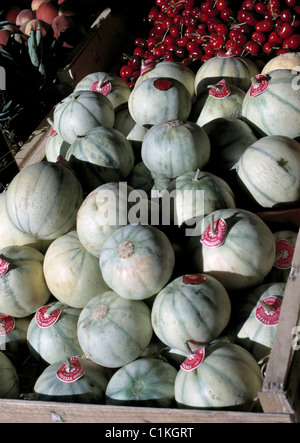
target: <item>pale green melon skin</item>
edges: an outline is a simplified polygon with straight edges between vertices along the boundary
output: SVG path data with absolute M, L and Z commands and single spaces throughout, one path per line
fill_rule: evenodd
M 83 353 L 78 342 L 77 331 L 77 323 L 81 309 L 77 309 L 67 306 L 62 306 L 55 302 L 50 302 L 49 306 L 56 306 L 62 309 L 60 316 L 55 324 L 48 328 L 42 328 L 38 325 L 34 316 L 29 325 L 27 333 L 27 338 L 30 350 L 34 357 L 40 358 L 46 363 L 51 364 L 64 359 L 66 355 L 74 355 L 81 356 Z
M 60 163 L 40 162 L 25 167 L 17 174 L 11 182 L 6 192 L 6 206 L 8 215 L 11 221 L 20 232 L 35 239 L 42 240 L 52 240 L 69 231 L 75 224 L 77 212 L 83 200 L 83 193 L 81 185 L 79 181 L 72 171 Z
M 14 318 L 15 325 L 14 329 L 7 334 L 0 336 L 0 349 L 8 353 L 14 357 L 15 361 L 19 362 L 24 356 L 24 351 L 28 354 L 27 336 L 27 332 L 29 324 L 31 320 L 31 316 L 27 316 L 29 317 Z
M 115 405 L 130 405 L 155 407 L 169 407 L 173 406 L 174 398 L 174 386 L 177 370 L 170 364 L 155 358 L 144 357 L 136 360 L 124 366 L 116 371 L 111 378 L 106 389 L 106 404 Z
M 199 367 L 189 372 L 180 369 L 175 380 L 175 397 L 178 407 L 184 408 L 244 410 L 248 410 L 257 394 L 262 387 L 262 376 L 260 367 L 252 355 L 242 347 L 232 343 L 219 343 L 205 350 L 206 356 L 204 360 Z
M 45 154 L 47 161 L 51 162 L 55 162 L 57 161 L 59 156 L 62 156 L 64 159 L 70 146 L 70 144 L 65 141 L 58 133 L 53 134 L 55 135 L 50 135 L 46 143 L 45 152 Z
M 1 276 L 0 283 L 0 311 L 10 316 L 19 318 L 27 316 L 34 313 L 38 308 L 46 303 L 50 297 L 50 291 L 47 286 L 43 272 L 43 268 L 44 254 L 29 246 L 9 246 L 0 250 L 0 255 L 11 264 L 7 272 Z
M 214 84 L 223 79 L 224 79 L 229 83 L 245 91 L 247 91 L 251 84 L 251 78 L 260 73 L 260 72 L 256 65 L 251 60 L 244 57 L 234 57 L 226 58 L 214 57 L 202 65 L 196 73 L 195 78 L 195 94 L 197 95 L 202 91 L 206 89 L 207 85 Z
M 243 152 L 236 166 L 237 175 L 247 190 L 257 203 L 263 207 L 270 208 L 281 205 L 287 204 L 291 204 L 300 200 L 300 143 L 286 136 L 273 135 L 263 137 L 252 144 Z
M 43 265 L 44 274 L 47 285 L 52 293 L 60 302 L 65 303 L 69 306 L 75 308 L 83 308 L 87 302 L 101 291 L 108 289 L 108 285 L 104 282 L 97 257 L 89 253 L 79 240 L 76 229 L 65 234 L 54 240 L 46 252 Z
M 115 109 L 116 109 L 123 104 L 128 102 L 128 99 L 131 91 L 127 83 L 120 77 L 114 74 L 106 72 L 96 72 L 86 75 L 83 79 L 79 81 L 75 87 L 74 91 L 88 90 L 94 82 L 99 82 L 99 87 L 105 82 L 109 82 L 111 85 L 111 89 L 110 93 L 106 96 L 110 101 Z
M 203 171 L 193 171 L 182 175 L 174 179 L 167 188 L 170 193 L 174 193 L 174 199 L 170 199 L 173 204 L 171 208 L 171 215 L 175 221 L 179 226 L 188 221 L 197 217 L 202 217 L 218 209 L 227 208 L 235 208 L 235 198 L 233 192 L 227 183 L 219 177 L 209 172 Z M 185 203 L 184 194 L 185 191 L 190 191 L 192 196 L 191 204 Z M 196 191 L 202 191 L 201 194 Z
M 96 92 L 88 91 L 75 91 L 58 103 L 54 109 L 53 120 L 53 124 L 56 130 L 67 143 L 71 144 L 75 141 L 77 136 L 85 135 L 89 130 L 100 125 L 112 128 L 114 126 L 115 118 L 115 112 L 112 104 L 108 98 L 103 95 Z
M 273 266 L 270 272 L 267 276 L 266 278 L 266 282 L 287 282 L 291 271 L 291 267 L 284 269 L 280 269 L 274 266 Z M 274 232 L 273 233 L 275 240 L 276 243 L 282 240 L 286 240 L 291 244 L 294 249 L 296 245 L 297 237 L 298 234 L 295 229 L 295 231 L 283 229 L 284 230 L 278 230 Z
M 163 178 L 167 178 L 171 179 L 190 171 L 203 168 L 209 160 L 210 152 L 210 142 L 208 136 L 200 126 L 193 122 L 178 120 L 170 120 L 152 126 L 143 138 L 141 156 L 146 167 L 150 170 L 152 174 Z
M 159 292 L 169 280 L 172 274 L 175 262 L 175 255 L 171 244 L 167 236 L 161 230 L 149 225 L 129 225 L 120 228 L 109 236 L 104 243 L 101 252 L 99 262 L 103 277 L 108 286 L 122 297 L 134 300 L 144 300 Z M 125 258 L 118 253 L 118 246 L 124 242 L 130 242 L 134 249 L 132 254 Z
M 65 363 L 65 359 L 51 364 L 46 368 L 38 378 L 34 386 L 34 399 L 44 401 L 52 401 L 72 403 L 99 404 L 104 404 L 105 400 L 105 392 L 109 378 L 106 368 L 103 368 L 91 361 L 84 358 L 79 358 L 80 363 L 83 365 L 85 373 L 80 379 L 72 383 L 65 383 L 58 379 L 56 375 L 56 370 Z
M 124 188 L 120 188 L 117 182 L 102 185 L 90 192 L 85 198 L 77 213 L 76 226 L 79 239 L 85 248 L 93 255 L 99 258 L 104 241 L 109 235 L 120 227 L 128 223 L 128 210 L 130 206 L 128 202 L 128 195 L 134 189 L 125 184 Z M 115 220 L 111 220 L 111 216 L 115 216 Z
M 300 137 L 300 127 L 299 123 L 300 115 L 300 90 L 297 84 L 298 72 L 287 69 L 277 69 L 267 73 L 270 78 L 270 83 L 268 87 L 263 93 L 251 98 L 249 94 L 251 89 L 248 90 L 243 102 L 242 111 L 242 115 L 248 124 L 262 132 L 265 136 L 272 135 L 277 135 L 286 136 L 292 138 Z
M 259 361 L 263 358 L 269 355 L 273 346 L 277 329 L 277 325 L 265 325 L 258 321 L 255 316 L 256 309 L 260 301 L 267 297 L 273 296 L 283 300 L 286 283 L 284 282 L 275 282 L 273 283 L 265 283 L 257 286 L 245 294 L 244 299 L 240 301 L 236 316 L 240 321 L 236 335 L 236 343 L 244 347 Z
M 20 394 L 19 389 L 19 379 L 15 368 L 7 356 L 0 350 L 0 377 L 1 381 L 0 392 L 0 398 L 9 399 L 18 399 Z
M 227 292 L 223 285 L 216 279 L 208 275 L 202 275 L 206 278 L 203 282 L 196 284 L 185 284 L 183 281 L 183 276 L 177 277 L 173 280 L 160 291 L 155 298 L 152 306 L 151 317 L 153 329 L 155 333 L 161 341 L 171 348 L 175 348 L 186 353 L 189 348 L 187 344 L 188 341 L 194 341 L 202 345 L 208 343 L 218 337 L 227 325 L 229 321 L 231 310 L 231 303 Z
M 241 117 L 242 113 L 242 107 L 244 98 L 246 93 L 242 89 L 230 84 L 229 83 L 230 93 L 227 97 L 220 99 L 210 96 L 205 90 L 203 97 L 201 94 L 198 98 L 200 105 L 197 106 L 197 100 L 193 105 L 198 108 L 199 114 L 196 123 L 202 127 L 213 120 L 219 118 L 237 118 Z
M 144 301 L 138 300 L 129 300 L 121 297 L 113 291 L 109 290 L 95 297 L 86 304 L 79 317 L 77 333 L 80 345 L 84 352 L 87 358 L 102 366 L 109 368 L 118 368 L 138 358 L 150 343 L 153 331 L 152 328 L 149 308 Z
M 177 80 L 166 77 L 153 77 L 144 80 L 132 90 L 128 102 L 129 111 L 132 117 L 137 124 L 147 127 L 173 119 L 187 120 L 192 107 L 192 99 L 185 85 Z M 170 81 L 173 85 L 167 90 L 161 90 L 155 87 L 155 82 L 158 80 Z
M 192 255 L 192 260 L 196 268 L 199 272 L 203 272 L 215 277 L 229 290 L 237 291 L 248 288 L 261 283 L 270 271 L 273 265 L 275 257 L 275 240 L 271 230 L 257 215 L 249 211 L 238 208 L 233 208 L 216 210 L 204 218 L 201 233 L 190 237 L 189 244 L 189 249 Z M 204 245 L 199 241 L 204 230 L 211 222 L 212 214 L 215 222 L 221 217 L 227 225 L 227 235 L 223 244 L 217 247 L 213 248 Z

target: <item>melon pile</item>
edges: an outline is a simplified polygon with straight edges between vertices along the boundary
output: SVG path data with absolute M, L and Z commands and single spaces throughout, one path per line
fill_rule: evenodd
M 23 392 L 14 365 L 18 368 L 20 352 L 29 352 L 40 369 L 31 386 L 33 399 L 102 404 L 189 408 L 249 410 L 264 380 L 261 365 L 271 352 L 297 236 L 296 225 L 267 223 L 256 212 L 299 207 L 300 198 L 300 146 L 299 141 L 300 91 L 295 86 L 295 73 L 289 68 L 274 69 L 265 75 L 236 56 L 221 56 L 207 61 L 196 73 L 176 62 L 161 62 L 141 76 L 132 91 L 123 80 L 109 73 L 94 73 L 83 79 L 73 92 L 55 107 L 52 133 L 48 140 L 45 161 L 23 168 L 12 181 L 0 199 L 2 222 L 0 236 L 0 306 L 2 347 L 0 369 L 7 372 L 1 397 L 16 398 Z

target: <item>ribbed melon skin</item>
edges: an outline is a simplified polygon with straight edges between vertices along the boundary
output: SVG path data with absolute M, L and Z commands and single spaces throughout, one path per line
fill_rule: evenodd
M 118 368 L 138 358 L 149 344 L 151 340 L 153 330 L 151 325 L 150 310 L 146 304 L 140 300 L 128 300 L 120 296 L 111 290 L 98 295 L 88 302 L 81 312 L 78 323 L 78 336 L 79 342 L 86 356 L 97 364 L 110 368 Z
M 193 122 L 177 120 L 170 120 L 172 121 L 159 123 L 151 127 L 144 137 L 142 144 L 142 150 L 141 152 L 142 160 L 147 168 L 154 174 L 166 178 L 173 178 L 190 171 L 196 170 L 197 168 L 202 169 L 208 161 L 210 153 L 210 142 L 208 136 L 200 126 Z
M 221 332 L 227 325 L 230 317 L 231 309 L 231 303 L 227 292 L 223 285 L 213 277 L 202 274 L 206 278 L 203 282 L 196 284 L 185 284 L 183 281 L 183 276 L 178 277 L 173 280 L 159 292 L 154 300 L 151 313 L 151 318 L 153 329 L 158 338 L 169 347 L 178 349 L 186 353 L 188 349 L 187 341 L 194 341 L 205 344 L 218 337 Z
M 123 180 L 129 175 L 134 165 L 134 154 L 131 144 L 121 132 L 116 129 L 99 126 L 90 130 L 83 136 L 76 139 L 70 147 L 66 155 L 66 160 L 68 160 L 71 167 L 80 174 L 82 168 L 84 168 L 86 174 L 93 173 L 99 180 L 99 186 L 101 183 Z M 72 165 L 72 159 L 74 157 L 79 160 L 74 169 Z
M 66 306 L 61 306 L 62 311 L 58 319 L 55 324 L 48 328 L 42 328 L 37 324 L 35 316 L 32 319 L 29 325 L 27 333 L 27 338 L 30 350 L 35 357 L 40 358 L 47 363 L 51 364 L 64 359 L 66 355 L 82 355 L 83 353 L 78 342 L 77 331 L 77 323 L 81 309 L 77 309 Z M 55 303 L 59 309 L 59 307 L 56 301 L 48 304 L 52 307 Z
M 0 398 L 15 399 L 19 398 L 19 380 L 15 368 L 7 356 L 0 350 L 0 377 L 1 381 L 0 392 Z
M 196 95 L 207 88 L 207 85 L 214 84 L 224 78 L 228 83 L 238 87 L 245 91 L 247 91 L 251 84 L 251 78 L 260 72 L 256 65 L 251 60 L 244 57 L 235 57 L 226 58 L 222 57 L 213 57 L 203 64 L 196 73 L 195 80 L 195 91 Z
M 232 343 L 219 343 L 206 350 L 206 356 L 204 360 L 198 368 L 189 372 L 180 369 L 175 381 L 175 397 L 178 407 L 183 408 L 216 409 L 248 410 L 262 385 L 262 377 L 260 367 L 252 355 L 242 347 Z
M 121 296 L 133 300 L 142 300 L 150 297 L 160 291 L 169 280 L 172 274 L 175 262 L 175 255 L 171 243 L 166 235 L 160 230 L 155 227 L 147 225 L 135 225 L 129 224 L 120 228 L 109 236 L 103 244 L 100 256 L 99 262 L 103 277 L 109 287 Z M 125 242 L 129 242 L 134 249 L 132 254 L 126 258 L 118 254 L 118 247 Z
M 270 82 L 269 86 L 263 93 L 251 98 L 249 89 L 244 99 L 242 109 L 242 115 L 250 125 L 252 125 L 266 135 L 278 135 L 287 136 L 291 138 L 299 137 L 300 133 L 300 128 L 299 124 L 300 116 L 300 91 L 297 85 L 297 71 L 286 69 L 278 69 L 269 72 Z
M 203 220 L 203 227 L 200 235 L 191 236 L 189 243 L 189 249 L 192 255 L 192 260 L 197 270 L 215 277 L 229 290 L 237 290 L 246 289 L 257 284 L 260 284 L 270 271 L 273 265 L 275 257 L 275 241 L 272 232 L 262 219 L 252 212 L 238 208 L 229 208 L 215 211 L 207 216 Z M 204 245 L 200 242 L 201 236 L 204 230 L 211 222 L 212 214 L 215 222 L 221 217 L 227 225 L 227 233 L 226 238 L 223 244 L 214 248 Z
M 36 239 L 43 240 L 52 240 L 67 232 L 74 226 L 76 219 L 77 211 L 83 200 L 83 193 L 81 185 L 79 181 L 72 171 L 61 164 L 48 162 L 39 162 L 25 167 L 17 174 L 11 182 L 7 190 L 6 203 L 7 212 L 11 221 L 19 231 Z
M 148 70 L 138 77 L 136 84 L 137 86 L 146 79 L 156 77 L 168 77 L 173 78 L 179 81 L 184 84 L 187 88 L 193 100 L 195 94 L 194 89 L 195 73 L 191 69 L 184 65 L 180 63 L 169 61 L 165 61 L 158 62 L 153 69 Z
M 70 144 L 63 140 L 61 136 L 57 133 L 53 134 L 55 135 L 50 135 L 47 141 L 45 149 L 45 154 L 47 161 L 52 162 L 56 162 L 59 156 L 61 156 L 65 158 L 68 148 L 69 150 Z
M 174 199 L 170 199 L 174 206 L 171 210 L 171 214 L 177 222 L 179 226 L 192 218 L 204 216 L 218 209 L 227 208 L 235 208 L 235 198 L 233 192 L 228 184 L 221 178 L 207 171 L 193 171 L 179 176 L 172 181 L 168 187 L 169 193 L 174 193 Z M 184 199 L 184 191 L 190 191 L 192 196 L 191 204 L 187 204 Z
M 106 404 L 113 405 L 159 407 L 169 407 L 173 406 L 174 398 L 174 386 L 177 370 L 170 364 L 164 361 L 154 358 L 139 358 L 117 370 L 111 378 L 107 386 L 106 393 Z
M 113 127 L 115 120 L 115 112 L 112 104 L 107 97 L 96 92 L 90 91 L 77 91 L 72 93 L 55 106 L 53 118 L 53 123 L 56 130 L 65 141 L 71 144 L 75 141 L 77 136 L 84 135 L 89 130 L 100 125 L 109 127 Z
M 108 95 L 104 95 L 112 102 L 114 109 L 123 104 L 127 102 L 131 91 L 127 83 L 120 77 L 116 75 L 109 73 L 100 71 L 88 74 L 81 80 L 76 84 L 74 91 L 90 90 L 91 86 L 96 82 L 99 82 L 99 89 L 105 83 L 109 82 L 111 86 L 111 90 Z
M 248 191 L 259 205 L 269 208 L 280 205 L 293 203 L 300 200 L 300 143 L 286 136 L 273 135 L 260 138 L 246 149 L 241 156 L 239 161 L 236 166 L 237 175 Z
M 87 251 L 80 241 L 76 229 L 61 236 L 53 241 L 46 252 L 43 265 L 44 274 L 47 285 L 52 293 L 60 302 L 65 303 L 69 306 L 75 308 L 83 308 L 87 302 L 101 291 L 109 289 L 107 285 L 104 281 L 99 266 L 99 259 Z
M 134 88 L 131 92 L 128 102 L 128 107 L 131 115 L 135 122 L 140 125 L 150 126 L 170 120 L 176 119 L 187 120 L 191 110 L 192 104 L 192 99 L 185 85 L 177 80 L 167 77 L 154 77 L 143 80 L 136 88 Z M 158 89 L 155 85 L 157 81 L 162 81 L 169 82 L 173 85 L 169 89 L 165 90 Z
M 21 318 L 30 315 L 49 300 L 51 294 L 44 277 L 43 270 L 43 265 L 44 255 L 40 252 L 33 248 L 28 246 L 9 246 L 0 250 L 1 257 L 5 257 L 5 260 L 10 263 L 7 272 L 1 276 L 0 283 L 0 312 L 4 313 L 13 317 Z
M 229 83 L 230 93 L 227 97 L 220 99 L 214 97 L 206 94 L 208 93 L 204 91 L 204 98 L 200 95 L 198 98 L 202 104 L 200 108 L 200 112 L 196 121 L 197 125 L 203 126 L 213 120 L 219 118 L 239 118 L 242 113 L 242 107 L 244 98 L 246 93 L 242 89 L 230 84 Z M 194 106 L 198 106 L 197 105 L 194 101 Z
M 258 361 L 269 355 L 273 346 L 277 329 L 277 325 L 266 325 L 258 321 L 255 315 L 256 309 L 261 300 L 267 297 L 275 297 L 283 300 L 286 283 L 284 282 L 276 282 L 258 285 L 252 290 L 247 292 L 243 300 L 239 301 L 236 317 L 239 321 L 239 325 L 237 331 L 236 342 L 248 350 L 256 359 Z
M 109 378 L 105 369 L 84 358 L 79 358 L 79 360 L 84 367 L 85 373 L 81 378 L 72 383 L 67 383 L 63 382 L 57 378 L 56 373 L 57 369 L 63 364 L 65 363 L 65 360 L 53 363 L 46 368 L 38 378 L 34 386 L 34 397 L 36 400 L 47 401 L 52 401 L 74 403 L 97 404 L 103 404 L 105 401 L 105 391 Z

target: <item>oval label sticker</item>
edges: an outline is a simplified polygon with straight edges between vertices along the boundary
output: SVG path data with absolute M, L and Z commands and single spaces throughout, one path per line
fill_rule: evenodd
M 76 381 L 82 377 L 85 373 L 84 369 L 77 357 L 74 356 L 70 358 L 70 363 L 66 362 L 57 369 L 56 374 L 57 378 L 61 381 L 65 383 L 72 383 Z
M 2 313 L 0 313 L 0 336 L 4 336 L 9 334 L 15 327 L 15 321 L 13 317 Z
M 90 85 L 89 90 L 93 92 L 97 92 L 105 96 L 109 95 L 110 91 L 111 93 L 112 87 L 111 82 L 107 81 L 102 82 L 100 81 L 95 81 Z
M 180 365 L 181 369 L 188 372 L 192 371 L 199 367 L 203 361 L 205 357 L 205 347 L 201 347 L 203 348 L 200 348 L 196 351 L 188 356 L 186 360 Z
M 8 270 L 9 266 L 9 262 L 4 259 L 0 258 L 0 276 L 5 275 Z
M 266 90 L 269 86 L 270 82 L 270 77 L 264 74 L 259 74 L 254 77 L 256 79 L 251 83 L 249 94 L 251 98 L 255 97 L 260 94 L 261 94 L 266 91 Z
M 282 301 L 278 297 L 272 296 L 268 296 L 261 301 L 258 305 L 255 312 L 255 316 L 258 321 L 265 325 L 270 326 L 274 326 L 278 324 L 281 309 Z
M 187 274 L 189 275 L 184 275 L 182 280 L 184 284 L 189 284 L 196 285 L 202 283 L 206 278 L 204 275 L 200 274 Z
M 201 237 L 200 242 L 206 246 L 212 248 L 218 247 L 222 245 L 225 241 L 227 232 L 227 226 L 225 221 L 221 218 L 219 219 L 213 223 L 214 228 L 212 231 L 211 224 L 208 225 L 205 229 Z
M 229 96 L 231 92 L 230 88 L 226 80 L 224 80 L 224 79 L 215 84 L 209 87 L 209 96 L 211 96 L 214 98 L 219 99 L 223 99 Z
M 292 264 L 292 261 L 294 253 L 294 248 L 292 244 L 287 240 L 285 239 L 281 239 L 276 242 L 276 255 L 277 259 L 274 263 L 274 267 L 278 268 L 279 269 L 287 269 L 291 268 Z
M 50 305 L 46 305 L 48 306 L 43 306 L 37 310 L 35 317 L 37 323 L 39 327 L 44 328 L 48 328 L 54 325 L 57 321 L 60 316 L 61 312 L 61 309 L 59 308 L 56 309 L 50 313 L 48 313 L 49 309 L 53 307 Z

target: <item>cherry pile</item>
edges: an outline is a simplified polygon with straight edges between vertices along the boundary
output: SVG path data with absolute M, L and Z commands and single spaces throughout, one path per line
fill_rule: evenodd
M 147 18 L 150 30 L 147 37 L 137 37 L 134 41 L 134 47 L 132 56 L 125 56 L 126 62 L 120 69 L 120 75 L 130 86 L 134 85 L 144 66 L 148 63 L 156 63 L 163 60 L 179 62 L 192 68 L 197 67 L 221 52 L 225 53 L 229 52 L 237 56 L 248 56 L 261 67 L 271 58 L 280 54 L 299 50 L 300 44 L 300 8 L 297 4 L 297 0 L 267 0 L 263 1 L 251 0 L 243 0 L 238 10 L 229 0 L 155 0 L 155 4 L 149 11 Z

